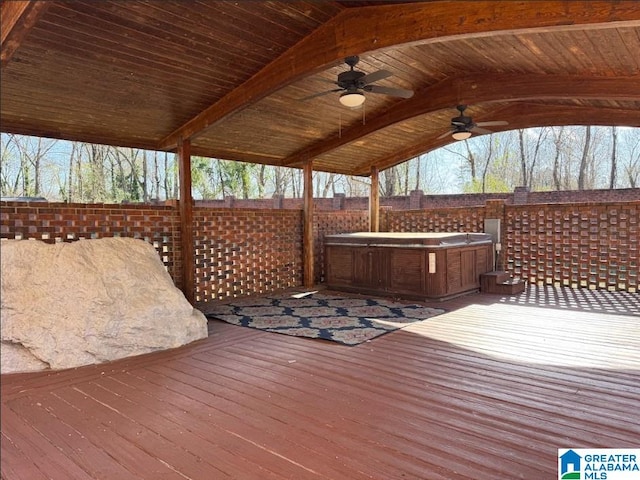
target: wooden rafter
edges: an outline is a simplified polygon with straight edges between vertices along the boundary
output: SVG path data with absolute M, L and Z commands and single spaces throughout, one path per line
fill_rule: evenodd
M 0 58 L 2 68 L 11 60 L 13 55 L 38 20 L 50 6 L 51 2 L 47 1 L 21 0 L 3 1 L 0 10 L 0 29 L 1 49 Z
M 360 54 L 398 45 L 440 42 L 456 39 L 556 30 L 568 30 L 590 25 L 594 28 L 610 28 L 627 24 L 640 25 L 638 4 L 636 0 L 622 0 L 615 2 L 595 0 L 590 2 L 568 0 L 564 2 L 550 1 L 529 2 L 481 1 L 464 0 L 457 3 L 454 9 L 449 2 L 435 2 L 382 5 L 346 9 L 268 65 L 249 80 L 197 115 L 162 140 L 157 147 L 162 150 L 174 148 L 179 138 L 192 138 L 229 115 L 249 106 L 281 88 L 340 61 L 347 55 Z
M 535 75 L 497 75 L 493 74 L 450 79 L 445 80 L 416 94 L 413 98 L 396 103 L 390 109 L 375 117 L 368 117 L 365 125 L 359 124 L 329 138 L 324 138 L 283 160 L 282 165 L 289 166 L 308 160 L 355 141 L 367 135 L 400 122 L 422 115 L 445 109 L 453 110 L 457 104 L 476 104 L 510 101 L 561 99 L 640 100 L 640 82 L 638 77 L 602 77 Z
M 493 112 L 492 117 L 509 120 L 509 125 L 505 126 L 490 127 L 492 131 L 497 132 L 522 128 L 527 128 L 532 125 L 541 126 L 578 125 L 629 126 L 640 127 L 640 114 L 636 111 L 620 109 L 587 107 L 567 105 L 553 105 L 519 102 Z M 353 175 L 366 176 L 370 174 L 372 168 L 376 167 L 382 170 L 389 168 L 419 155 L 436 149 L 450 143 L 450 138 L 435 139 L 431 136 L 421 141 L 408 146 L 389 157 L 379 158 L 358 166 L 350 173 Z M 483 121 L 479 116 L 476 121 Z

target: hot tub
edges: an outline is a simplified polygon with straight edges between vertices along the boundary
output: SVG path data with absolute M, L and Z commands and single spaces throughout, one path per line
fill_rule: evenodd
M 423 299 L 443 299 L 478 290 L 480 286 L 480 274 L 491 271 L 493 263 L 493 253 L 491 235 L 482 233 L 436 233 L 361 232 L 325 236 L 325 269 L 327 286 L 333 289 L 363 293 Z

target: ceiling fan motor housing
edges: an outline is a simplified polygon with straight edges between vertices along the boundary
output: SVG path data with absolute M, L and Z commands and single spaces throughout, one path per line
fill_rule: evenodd
M 465 116 L 464 113 L 467 107 L 466 105 L 459 105 L 455 108 L 460 112 L 460 115 L 452 118 L 451 121 L 452 126 L 457 127 L 463 127 L 468 129 L 473 128 L 473 119 L 469 116 Z
M 337 83 L 341 88 L 345 88 L 354 87 L 360 88 L 364 87 L 364 84 L 357 81 L 366 75 L 362 72 L 353 70 L 348 70 L 350 71 L 343 72 L 338 75 L 338 79 Z

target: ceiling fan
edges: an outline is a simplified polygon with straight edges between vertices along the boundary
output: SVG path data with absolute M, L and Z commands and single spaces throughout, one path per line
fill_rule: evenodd
M 359 61 L 359 56 L 349 56 L 345 58 L 345 62 L 351 69 L 343 72 L 338 75 L 337 81 L 330 81 L 340 87 L 311 95 L 301 100 L 307 100 L 336 92 L 341 92 L 339 99 L 340 103 L 351 108 L 356 108 L 363 104 L 365 100 L 364 92 L 368 92 L 387 95 L 404 98 L 411 98 L 415 93 L 411 90 L 374 85 L 374 82 L 387 78 L 393 74 L 386 70 L 379 70 L 368 74 L 354 69 Z
M 454 139 L 459 140 L 468 139 L 473 133 L 484 134 L 492 133 L 491 131 L 480 127 L 489 126 L 497 126 L 508 125 L 508 121 L 498 121 L 474 122 L 472 118 L 463 114 L 468 105 L 459 105 L 455 108 L 459 111 L 459 115 L 451 119 L 451 126 L 450 130 L 436 138 L 440 139 L 450 134 L 451 134 Z

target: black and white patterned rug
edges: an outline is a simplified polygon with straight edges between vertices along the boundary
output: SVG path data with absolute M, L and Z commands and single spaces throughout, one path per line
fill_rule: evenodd
M 425 320 L 445 312 L 445 310 L 415 304 L 403 303 L 383 299 L 361 298 L 351 298 L 334 295 L 312 292 L 297 295 L 289 293 L 257 298 L 247 298 L 209 308 L 206 316 L 210 319 L 218 319 L 232 324 L 295 336 L 325 339 L 348 345 L 356 345 L 415 322 Z

